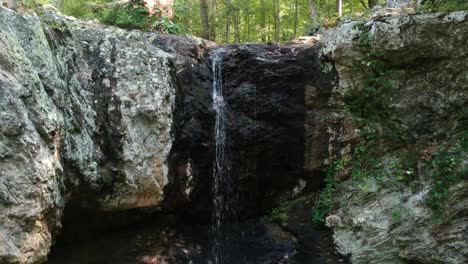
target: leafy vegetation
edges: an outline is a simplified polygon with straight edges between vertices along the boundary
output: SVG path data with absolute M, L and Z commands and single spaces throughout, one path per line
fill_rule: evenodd
M 464 0 L 432 0 L 428 1 L 425 1 L 422 7 L 422 10 L 425 11 L 432 10 L 444 12 L 450 12 L 460 10 L 468 10 L 468 1 Z
M 391 71 L 386 65 L 384 56 L 379 52 L 371 47 L 371 41 L 368 29 L 362 24 L 357 25 L 362 33 L 360 37 L 359 46 L 363 55 L 359 60 L 355 62 L 355 71 L 360 72 L 364 74 L 362 81 L 355 86 L 348 90 L 344 96 L 345 110 L 358 130 L 358 133 L 363 140 L 363 142 L 354 148 L 351 176 L 353 180 L 361 180 L 373 176 L 377 178 L 383 178 L 391 176 L 388 172 L 395 175 L 400 179 L 404 179 L 403 174 L 411 176 L 415 163 L 407 162 L 400 159 L 393 159 L 386 164 L 383 163 L 382 156 L 382 151 L 385 145 L 390 145 L 394 148 L 403 147 L 405 142 L 405 137 L 397 121 L 392 120 L 392 110 L 391 101 L 397 90 L 390 80 Z
M 385 5 L 386 0 L 351 0 L 347 1 L 339 0 L 268 0 L 176 0 L 174 6 L 175 13 L 174 22 L 165 17 L 155 16 L 149 16 L 144 10 L 143 0 L 131 0 L 126 4 L 116 5 L 113 0 L 59 0 L 59 7 L 65 14 L 81 18 L 95 18 L 105 23 L 122 27 L 172 33 L 184 33 L 198 36 L 219 42 L 257 42 L 286 41 L 301 35 L 306 35 L 316 32 L 319 27 L 334 27 L 340 19 L 348 17 L 354 18 L 365 16 L 370 12 L 367 11 L 376 5 Z M 468 2 L 464 0 L 427 0 L 420 9 L 428 11 L 433 10 L 447 12 L 468 9 Z M 24 0 L 25 5 L 32 6 L 49 2 L 49 0 Z
M 324 224 L 327 216 L 332 208 L 333 204 L 333 199 L 335 192 L 336 187 L 338 186 L 338 182 L 336 179 L 336 175 L 343 171 L 349 165 L 349 160 L 345 159 L 342 159 L 335 162 L 330 168 L 325 179 L 325 186 L 321 193 L 319 197 L 315 202 L 312 213 L 312 219 L 315 224 Z
M 465 127 L 462 137 L 455 142 L 442 144 L 436 152 L 429 158 L 421 158 L 421 150 L 431 142 L 421 142 L 417 144 L 406 142 L 410 136 L 405 134 L 397 121 L 392 119 L 394 110 L 391 103 L 398 90 L 391 84 L 392 72 L 386 65 L 384 56 L 372 48 L 371 41 L 367 30 L 363 24 L 357 25 L 362 32 L 359 42 L 362 56 L 355 63 L 355 72 L 362 73 L 361 79 L 355 86 L 348 89 L 344 96 L 344 115 L 352 121 L 358 132 L 360 141 L 346 158 L 335 162 L 331 167 L 326 179 L 326 185 L 313 209 L 313 219 L 315 223 L 323 224 L 334 204 L 333 196 L 338 185 L 337 176 L 345 170 L 350 177 L 351 181 L 364 191 L 368 189 L 367 182 L 369 178 L 395 186 L 414 182 L 418 163 L 421 159 L 426 160 L 426 166 L 432 178 L 429 193 L 428 206 L 433 209 L 436 220 L 440 220 L 443 215 L 445 201 L 449 196 L 451 187 L 459 180 L 468 175 L 468 170 L 464 164 L 468 150 L 468 133 Z M 398 224 L 405 216 L 404 207 L 392 212 L 392 225 Z M 462 116 L 460 122 L 466 125 L 466 114 L 461 107 Z
M 98 10 L 98 18 L 104 23 L 117 26 L 122 28 L 147 30 L 148 31 L 153 29 L 153 26 L 157 19 L 154 17 L 150 17 L 148 12 L 144 5 L 144 1 L 141 0 L 137 1 L 133 1 L 133 2 L 113 7 L 105 7 Z
M 396 142 L 403 142 L 404 136 L 400 134 L 399 124 L 391 119 L 392 108 L 390 103 L 397 90 L 390 80 L 391 70 L 387 67 L 385 57 L 378 51 L 372 48 L 369 32 L 370 28 L 366 28 L 362 23 L 357 26 L 362 33 L 359 39 L 359 46 L 363 55 L 360 59 L 355 61 L 354 66 L 356 72 L 363 73 L 364 76 L 360 83 L 356 84 L 353 88 L 349 89 L 344 96 L 345 107 L 348 112 L 359 129 L 359 134 L 370 143 L 375 143 L 376 140 L 384 139 Z
M 293 206 L 301 202 L 303 202 L 309 199 L 311 197 L 305 196 L 300 196 L 296 198 L 295 199 L 283 202 L 279 207 L 273 208 L 270 214 L 262 219 L 263 222 L 269 223 L 274 222 L 279 224 L 285 228 L 288 224 L 288 218 L 289 220 L 288 212 L 292 206 Z
M 44 21 L 48 26 L 50 28 L 62 33 L 67 31 L 67 25 L 65 23 L 61 23 L 51 20 L 44 20 Z
M 69 1 L 65 0 L 61 2 L 61 6 L 60 7 L 63 13 L 72 16 L 79 18 L 94 18 L 96 10 L 93 9 L 87 0 L 77 0 Z M 102 0 L 96 0 L 96 3 L 102 3 L 109 2 L 109 0 L 108 1 Z
M 334 26 L 339 15 L 337 11 L 336 0 L 222 0 L 180 0 L 175 2 L 176 22 L 180 24 L 183 32 L 221 42 L 271 42 L 286 41 L 301 35 L 307 35 L 314 32 L 321 26 Z M 342 2 L 342 15 L 347 15 L 359 12 L 364 12 L 368 7 L 367 1 L 351 0 Z M 382 3 L 385 1 L 380 0 L 371 3 Z
M 372 48 L 369 30 L 361 23 L 356 26 L 362 32 L 359 38 L 359 46 L 362 55 L 354 64 L 355 72 L 362 74 L 359 82 L 353 87 L 349 88 L 343 96 L 345 116 L 352 120 L 360 137 L 360 141 L 346 158 L 337 161 L 330 167 L 326 180 L 326 185 L 313 209 L 313 221 L 318 224 L 323 224 L 327 215 L 333 206 L 333 198 L 338 185 L 337 176 L 347 169 L 351 180 L 356 183 L 361 190 L 365 191 L 369 188 L 368 183 L 369 178 L 394 184 L 406 182 L 413 178 L 415 173 L 418 154 L 413 150 L 405 149 L 405 136 L 397 121 L 392 120 L 392 110 L 391 102 L 398 89 L 390 82 L 392 71 L 387 67 L 384 55 Z
M 409 214 L 408 209 L 407 209 L 404 207 L 399 207 L 401 208 L 396 208 L 396 209 L 392 211 L 391 218 L 391 224 L 394 226 L 396 226 L 400 224 L 405 217 Z
M 150 15 L 145 5 L 144 0 L 131 0 L 122 4 L 116 3 L 112 0 L 61 0 L 58 7 L 64 14 L 79 18 L 90 19 L 96 19 L 106 24 L 128 29 L 137 29 L 147 31 L 154 31 L 162 33 L 169 33 L 174 34 L 181 33 L 180 26 L 169 19 L 169 18 L 158 15 Z M 23 4 L 25 8 L 33 10 L 39 5 L 47 4 L 50 0 L 24 0 Z
M 427 204 L 433 209 L 436 222 L 441 220 L 443 214 L 444 204 L 449 195 L 450 187 L 456 182 L 464 177 L 468 177 L 468 170 L 465 166 L 460 168 L 460 166 L 468 152 L 468 132 L 465 131 L 461 138 L 452 145 L 443 145 L 435 153 L 433 158 L 427 161 L 428 164 L 431 170 L 432 180 L 432 184 L 429 192 L 430 196 Z
M 150 15 L 145 5 L 143 0 L 133 0 L 129 2 L 121 5 L 113 6 L 103 6 L 98 8 L 94 13 L 97 19 L 104 23 L 128 29 L 138 29 L 146 31 L 155 31 L 163 33 L 180 33 L 180 28 L 166 17 Z

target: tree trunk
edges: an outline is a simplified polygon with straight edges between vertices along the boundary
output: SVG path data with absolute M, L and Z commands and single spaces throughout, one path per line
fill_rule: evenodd
M 341 17 L 342 15 L 342 0 L 336 0 L 336 5 L 338 16 Z M 368 0 L 370 1 L 372 0 Z
M 260 0 L 261 8 L 261 19 L 260 23 L 261 31 L 261 38 L 262 42 L 266 42 L 266 11 L 265 0 Z
M 224 0 L 227 2 L 225 2 L 227 10 L 226 14 L 225 35 L 226 39 L 226 43 L 230 43 L 230 34 L 231 12 L 231 0 Z
M 274 2 L 274 34 L 275 42 L 279 42 L 280 40 L 280 32 L 281 28 L 280 15 L 280 0 L 273 0 Z
M 319 27 L 319 21 L 317 12 L 316 7 L 315 0 L 309 0 L 309 7 L 310 15 L 312 19 L 314 29 Z
M 368 8 L 371 9 L 377 4 L 377 0 L 368 0 Z
M 240 13 L 236 13 L 234 17 L 234 32 L 235 42 L 239 43 L 240 41 L 241 43 L 241 15 Z
M 294 34 L 293 38 L 296 38 L 297 37 L 298 23 L 298 0 L 295 0 L 294 7 L 295 11 L 294 16 Z
M 210 30 L 208 12 L 208 6 L 206 0 L 200 0 L 200 7 L 202 22 L 202 38 L 206 39 L 210 39 Z
M 210 32 L 211 40 L 216 41 L 217 33 L 216 34 L 217 20 L 217 0 L 211 0 L 211 21 L 210 25 L 211 27 Z
M 243 42 L 247 42 L 250 41 L 251 25 L 251 14 L 250 10 L 251 6 L 249 1 L 247 9 L 249 11 L 247 12 L 246 13 L 246 19 L 245 17 L 247 27 L 246 36 L 243 41 Z

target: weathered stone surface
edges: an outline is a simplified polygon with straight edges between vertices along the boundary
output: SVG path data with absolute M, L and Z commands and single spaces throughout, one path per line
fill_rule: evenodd
M 159 49 L 157 41 L 171 36 L 108 28 L 93 22 L 81 22 L 60 16 L 47 10 L 40 18 L 33 14 L 20 16 L 12 10 L 1 7 L 0 12 L 0 120 L 0 239 L 1 243 L 0 262 L 34 263 L 45 259 L 55 234 L 60 226 L 60 219 L 66 199 L 80 207 L 109 211 L 162 206 L 165 189 L 169 182 L 169 157 L 173 140 L 172 132 L 176 90 L 174 63 L 177 57 Z M 187 40 L 174 38 L 173 43 Z
M 355 63 L 364 59 L 367 52 L 378 51 L 388 70 L 387 80 L 395 86 L 395 92 L 389 105 L 389 116 L 385 122 L 396 122 L 402 136 L 399 146 L 387 146 L 380 151 L 389 152 L 384 157 L 382 165 L 385 170 L 392 171 L 392 164 L 401 157 L 391 155 L 393 148 L 427 146 L 437 147 L 445 142 L 451 142 L 466 130 L 466 107 L 468 103 L 468 79 L 467 72 L 468 51 L 465 46 L 468 39 L 468 21 L 466 10 L 449 14 L 438 13 L 381 17 L 376 17 L 367 22 L 350 22 L 322 34 L 323 52 L 335 61 L 340 80 L 339 86 L 334 92 L 331 103 L 337 106 L 333 117 L 340 122 L 331 123 L 331 130 L 341 131 L 343 135 L 331 137 L 330 159 L 349 156 L 353 145 L 359 140 L 353 121 L 339 106 L 343 105 L 343 94 L 362 85 L 367 73 L 357 70 Z M 468 239 L 468 216 L 465 209 L 468 205 L 468 191 L 466 177 L 456 182 L 450 187 L 448 200 L 444 205 L 444 220 L 442 224 L 435 224 L 432 210 L 428 207 L 429 191 L 432 181 L 430 167 L 419 157 L 420 153 L 414 153 L 412 158 L 417 160 L 416 178 L 409 184 L 394 184 L 391 179 L 379 180 L 371 177 L 363 183 L 349 178 L 350 169 L 344 171 L 346 181 L 342 182 L 335 193 L 336 208 L 326 222 L 334 231 L 334 239 L 340 253 L 351 256 L 352 263 L 466 263 L 468 259 L 467 243 Z M 367 36 L 370 42 L 366 50 L 359 41 Z M 466 170 L 466 162 L 462 161 L 459 170 Z M 462 159 L 467 160 L 464 153 Z
M 93 29 L 75 30 L 74 34 L 80 36 L 81 43 L 90 43 L 83 48 L 92 68 L 97 70 L 90 72 L 92 81 L 91 86 L 98 91 L 98 102 L 105 111 L 96 113 L 98 120 L 104 122 L 99 129 L 99 134 L 101 149 L 104 153 L 103 159 L 97 161 L 103 165 L 98 175 L 112 175 L 111 183 L 112 192 L 100 200 L 105 209 L 127 209 L 160 205 L 164 189 L 168 181 L 167 158 L 171 148 L 172 140 L 171 134 L 172 114 L 175 97 L 175 91 L 169 66 L 172 56 L 155 47 L 145 44 L 152 41 L 151 35 L 144 35 L 137 31 L 129 32 L 116 30 L 112 33 L 105 31 L 97 32 Z M 100 177 L 92 177 L 98 182 L 92 182 L 91 186 L 100 186 Z
M 21 17 L 9 9 L 0 8 L 0 21 L 2 28 L 0 35 L 0 128 L 0 169 L 0 238 L 1 242 L 0 263 L 32 263 L 45 259 L 52 240 L 52 235 L 58 226 L 64 202 L 61 192 L 63 188 L 63 173 L 60 155 L 63 139 L 63 117 L 49 94 L 50 90 L 41 79 L 47 79 L 49 74 L 53 75 L 58 83 L 62 83 L 57 74 L 57 67 L 53 61 L 47 41 L 37 17 Z

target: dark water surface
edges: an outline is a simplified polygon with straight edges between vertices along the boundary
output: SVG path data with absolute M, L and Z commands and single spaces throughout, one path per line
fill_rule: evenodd
M 198 264 L 214 263 L 212 256 L 212 240 L 211 229 L 209 225 L 180 225 L 177 229 L 158 226 L 122 229 L 116 232 L 97 234 L 94 238 L 78 239 L 71 237 L 60 239 L 58 244 L 53 249 L 49 258 L 48 264 L 114 264 L 167 263 L 185 263 Z M 299 264 L 330 263 L 319 259 L 313 252 L 308 253 L 301 250 L 294 236 L 281 230 L 277 225 L 269 224 L 265 225 L 257 223 L 245 223 L 241 224 L 228 225 L 226 231 L 229 235 L 229 239 L 221 244 L 224 253 L 223 264 L 258 263 L 295 263 Z

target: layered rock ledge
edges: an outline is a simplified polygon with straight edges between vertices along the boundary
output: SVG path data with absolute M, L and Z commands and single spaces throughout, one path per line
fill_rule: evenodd
M 324 32 L 322 39 L 324 54 L 334 61 L 339 77 L 339 84 L 334 90 L 330 104 L 335 107 L 329 123 L 330 139 L 330 161 L 339 161 L 343 166 L 334 178 L 340 182 L 335 192 L 334 207 L 326 222 L 334 230 L 334 239 L 340 253 L 350 256 L 353 263 L 466 263 L 468 259 L 468 214 L 467 159 L 466 139 L 468 131 L 468 48 L 468 12 L 462 11 L 448 14 L 437 13 L 375 17 L 368 21 L 349 21 L 336 28 Z M 372 154 L 373 161 L 365 161 L 362 157 L 372 144 L 378 148 Z M 441 168 L 439 162 L 448 154 L 454 163 Z M 361 113 L 365 106 L 373 103 L 371 113 Z M 434 201 L 447 194 L 440 204 L 434 205 Z M 359 162 L 371 165 L 363 170 Z M 378 97 L 386 90 L 388 95 Z M 373 90 L 383 88 L 379 93 Z
M 60 221 L 66 200 L 77 204 L 81 207 L 107 211 L 124 210 L 135 208 L 160 207 L 169 181 L 169 169 L 168 160 L 174 138 L 172 132 L 176 90 L 176 61 L 186 62 L 193 59 L 179 52 L 178 57 L 160 48 L 167 44 L 182 43 L 190 46 L 190 56 L 201 56 L 204 43 L 199 39 L 168 36 L 131 31 L 108 27 L 91 22 L 80 22 L 45 10 L 41 17 L 34 14 L 21 15 L 9 9 L 0 7 L 0 121 L 0 246 L 0 263 L 35 263 L 45 260 L 54 237 L 60 226 Z

